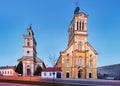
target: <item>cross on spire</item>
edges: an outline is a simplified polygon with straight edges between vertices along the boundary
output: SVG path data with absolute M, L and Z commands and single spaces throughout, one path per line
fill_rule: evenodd
M 78 0 L 75 4 L 76 6 L 77 7 L 79 3 L 78 4 Z
M 78 5 L 78 2 L 75 3 L 76 7 L 74 11 L 74 14 L 78 14 L 80 9 Z
M 30 29 L 32 29 L 32 24 L 30 24 Z

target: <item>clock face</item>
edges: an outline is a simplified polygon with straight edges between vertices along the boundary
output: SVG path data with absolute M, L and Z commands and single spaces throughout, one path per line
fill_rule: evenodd
M 27 51 L 28 55 L 30 52 L 31 51 Z
M 78 18 L 83 19 L 83 17 L 81 16 Z

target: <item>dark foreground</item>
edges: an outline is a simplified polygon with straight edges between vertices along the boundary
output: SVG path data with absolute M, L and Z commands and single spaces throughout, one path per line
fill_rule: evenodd
M 7 84 L 11 83 L 14 84 L 10 86 L 119 86 L 120 86 L 120 81 L 118 80 L 105 80 L 91 79 L 54 79 L 56 80 L 50 79 L 43 79 L 39 77 L 30 77 L 32 78 L 28 77 L 5 77 L 1 78 L 0 76 L 0 82 L 2 82 L 2 84 L 6 83 Z M 20 85 L 13 85 L 17 83 L 20 83 Z M 7 85 L 2 85 L 0 84 L 0 86 L 7 86 Z M 9 86 L 11 85 L 8 85 Z
M 0 82 L 0 86 L 35 86 L 37 85 L 32 85 L 24 84 L 12 83 Z M 41 84 L 40 86 L 42 86 Z

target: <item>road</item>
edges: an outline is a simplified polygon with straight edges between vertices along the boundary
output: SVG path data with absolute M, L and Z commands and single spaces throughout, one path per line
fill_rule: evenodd
M 105 80 L 91 79 L 55 79 L 53 82 L 52 78 L 50 81 L 49 79 L 47 80 L 43 79 L 45 80 L 41 80 L 43 81 L 46 82 L 44 81 L 48 82 L 52 82 L 61 83 L 72 84 L 76 84 L 90 86 L 120 86 L 120 80 Z
M 50 79 L 44 79 L 40 77 L 30 77 L 32 78 L 28 77 L 0 77 L 1 81 L 2 79 L 5 80 L 13 80 L 28 81 L 28 83 L 31 79 L 31 83 L 35 83 L 36 85 L 36 82 L 41 83 L 39 82 L 44 82 L 57 83 L 72 84 L 82 85 L 91 86 L 120 86 L 120 80 L 106 80 L 92 79 L 54 79 L 56 80 Z M 22 86 L 31 86 L 29 85 L 23 85 L 22 83 Z M 3 85 L 5 86 L 11 86 L 10 85 L 5 84 L 7 85 Z M 16 86 L 17 85 L 12 84 L 14 85 L 11 85 L 12 86 Z M 17 86 L 20 86 L 19 83 Z M 2 86 L 2 84 L 0 84 L 0 86 Z
M 11 83 L 0 82 L 0 86 L 38 86 L 36 85 L 31 85 L 23 84 Z M 40 85 L 39 84 L 39 86 L 40 86 Z

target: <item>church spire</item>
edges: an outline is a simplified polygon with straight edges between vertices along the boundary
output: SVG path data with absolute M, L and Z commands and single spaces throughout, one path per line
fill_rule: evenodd
M 32 25 L 31 23 L 29 29 L 32 29 Z
M 68 31 L 69 35 L 68 46 L 69 46 L 78 41 L 80 40 L 76 40 L 74 39 L 79 39 L 81 36 L 82 40 L 84 37 L 84 41 L 87 40 L 87 18 L 88 16 L 83 12 L 79 12 L 80 9 L 78 5 L 77 7 L 78 3 L 76 3 L 76 8 L 74 12 L 74 16 L 70 24 Z
M 78 6 L 78 2 L 76 2 L 76 7 L 74 11 L 74 14 L 79 14 L 80 7 Z
M 29 25 L 31 26 L 27 29 L 28 31 L 28 35 L 34 36 L 34 34 L 32 28 L 32 24 Z

